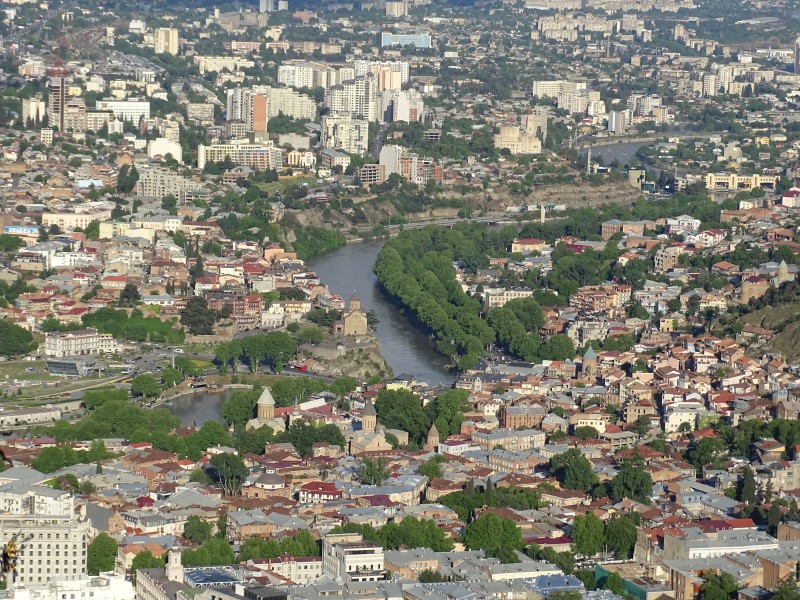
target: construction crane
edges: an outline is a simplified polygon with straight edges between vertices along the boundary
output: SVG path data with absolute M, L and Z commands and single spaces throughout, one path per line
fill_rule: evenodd
M 17 540 L 17 535 L 15 534 L 3 547 L 2 554 L 0 557 L 0 563 L 2 566 L 2 571 L 6 584 L 15 582 L 16 574 L 18 549 Z

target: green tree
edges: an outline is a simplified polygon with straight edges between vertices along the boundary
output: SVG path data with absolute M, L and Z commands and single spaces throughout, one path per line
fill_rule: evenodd
M 769 510 L 767 513 L 767 520 L 768 530 L 771 535 L 776 535 L 778 526 L 782 519 L 782 513 L 780 504 L 777 502 L 772 502 Z
M 594 487 L 598 481 L 597 475 L 593 472 L 591 463 L 583 454 L 581 451 L 575 448 L 573 448 L 562 454 L 553 456 L 550 460 L 550 470 L 561 483 L 568 489 L 588 491 Z
M 136 575 L 139 569 L 162 568 L 165 564 L 165 560 L 162 558 L 156 557 L 148 549 L 137 554 L 132 561 L 131 566 L 131 581 L 135 584 Z
M 593 427 L 589 426 L 575 427 L 574 436 L 579 439 L 595 439 L 599 436 L 599 432 Z
M 141 301 L 141 295 L 136 285 L 128 283 L 124 287 L 120 293 L 118 302 L 120 306 L 133 306 Z
M 427 569 L 421 572 L 418 577 L 418 581 L 421 583 L 437 583 L 446 582 L 447 578 L 442 575 L 439 571 L 434 571 Z
M 771 600 L 800 600 L 800 589 L 798 589 L 798 583 L 793 577 L 789 577 L 774 593 L 771 597 Z
M 388 478 L 390 474 L 388 470 L 386 461 L 382 458 L 373 459 L 366 456 L 361 462 L 358 469 L 357 474 L 360 480 L 367 485 L 380 485 Z
M 222 411 L 222 417 L 225 422 L 236 430 L 243 429 L 246 424 L 254 415 L 255 406 L 261 392 L 260 388 L 255 390 L 249 391 L 236 390 L 223 404 Z
M 320 425 L 316 425 L 304 420 L 296 420 L 290 428 L 275 437 L 275 441 L 291 443 L 302 456 L 312 456 L 312 447 L 315 442 L 324 442 L 344 448 L 346 442 L 339 428 L 335 424 Z
M 190 515 L 184 526 L 183 533 L 183 537 L 195 544 L 200 545 L 204 544 L 212 535 L 212 524 L 196 515 Z
M 640 415 L 637 419 L 633 428 L 634 432 L 641 437 L 643 437 L 647 435 L 651 429 L 651 425 L 650 418 L 645 415 Z
M 410 438 L 418 443 L 424 441 L 431 424 L 431 420 L 423 408 L 421 399 L 410 391 L 402 390 L 382 390 L 378 393 L 375 405 L 377 416 L 381 423 L 388 429 L 399 429 L 408 433 Z
M 561 361 L 571 359 L 575 357 L 575 349 L 572 341 L 567 335 L 559 334 L 550 337 L 542 347 L 541 358 L 545 360 L 557 360 Z
M 738 499 L 752 506 L 754 506 L 756 502 L 756 483 L 754 474 L 751 468 L 747 467 L 745 470 L 741 484 Z
M 158 396 L 161 391 L 160 387 L 154 376 L 148 373 L 143 373 L 134 378 L 131 384 L 131 388 L 134 393 L 140 396 L 149 397 L 147 398 Z
M 471 550 L 483 549 L 491 556 L 495 556 L 500 549 L 519 550 L 523 547 L 523 543 L 520 531 L 512 520 L 504 518 L 492 513 L 487 513 L 479 517 L 474 521 L 466 526 L 464 533 L 464 544 Z
M 86 227 L 83 232 L 86 237 L 91 240 L 95 240 L 99 239 L 100 233 L 100 222 L 97 220 L 92 220 Z
M 241 459 L 237 455 L 230 453 L 222 453 L 213 455 L 210 461 L 226 496 L 231 496 L 238 495 L 241 489 L 242 484 L 249 472 Z
M 207 300 L 201 296 L 192 296 L 188 301 L 186 306 L 181 314 L 180 323 L 188 328 L 191 333 L 195 335 L 209 335 L 213 333 L 213 326 L 216 320 L 214 312 L 208 306 Z
M 621 500 L 625 498 L 629 498 L 645 504 L 649 504 L 652 491 L 653 482 L 641 456 L 637 451 L 630 459 L 624 460 L 617 474 L 610 482 L 609 490 L 612 497 L 616 500 Z
M 605 543 L 608 549 L 612 552 L 617 559 L 626 560 L 631 556 L 637 537 L 636 527 L 632 519 L 626 516 L 614 518 L 606 525 L 605 532 Z
M 106 402 L 111 401 L 127 401 L 128 397 L 128 393 L 125 389 L 108 387 L 86 390 L 83 395 L 82 400 L 88 410 L 94 410 Z
M 441 467 L 441 463 L 445 461 L 444 457 L 438 455 L 420 464 L 418 470 L 419 474 L 423 475 L 431 479 L 444 477 Z
M 95 537 L 93 541 L 89 544 L 87 552 L 87 570 L 90 575 L 96 575 L 102 572 L 113 571 L 116 565 L 117 551 L 117 544 L 115 540 L 106 534 L 102 533 Z
M 700 589 L 699 600 L 730 600 L 739 588 L 737 581 L 732 576 L 723 572 L 719 574 L 712 573 L 708 574 L 704 578 L 705 580 Z
M 621 576 L 617 572 L 612 572 L 604 579 L 603 583 L 603 587 L 608 590 L 621 597 L 624 593 L 624 582 Z
M 0 319 L 0 355 L 9 357 L 27 354 L 34 350 L 36 346 L 33 336 L 30 332 L 5 319 Z
M 727 448 L 724 440 L 719 437 L 704 437 L 696 443 L 696 445 L 689 451 L 688 456 L 689 459 L 700 473 L 704 466 L 715 461 L 726 452 Z
M 604 540 L 604 531 L 603 524 L 591 511 L 584 515 L 575 517 L 571 534 L 572 540 L 571 546 L 574 553 L 586 556 L 594 556 L 600 552 L 603 548 Z
M 161 379 L 164 389 L 168 389 L 173 387 L 182 382 L 184 378 L 183 374 L 180 370 L 171 368 L 166 368 L 161 374 Z
M 433 401 L 426 407 L 429 417 L 435 424 L 438 431 L 443 439 L 450 435 L 459 434 L 467 406 L 469 395 L 468 390 L 458 389 L 452 389 L 444 392 L 436 396 Z
M 229 565 L 235 563 L 235 558 L 231 546 L 226 540 L 216 537 L 212 537 L 201 546 L 195 550 L 189 551 L 184 551 L 181 556 L 182 562 L 184 566 L 204 566 Z

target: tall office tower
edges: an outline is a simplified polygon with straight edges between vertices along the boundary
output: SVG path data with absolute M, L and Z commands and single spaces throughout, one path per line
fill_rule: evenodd
M 154 50 L 156 54 L 166 54 L 177 55 L 179 48 L 179 33 L 177 28 L 156 28 L 154 38 Z
M 70 71 L 64 67 L 60 58 L 57 58 L 53 67 L 47 71 L 48 81 L 47 87 L 48 91 L 48 99 L 47 114 L 50 127 L 57 127 L 59 131 L 64 131 L 64 111 L 66 103 L 68 82 L 70 75 Z
M 795 42 L 794 49 L 794 74 L 800 74 L 800 37 L 798 37 Z

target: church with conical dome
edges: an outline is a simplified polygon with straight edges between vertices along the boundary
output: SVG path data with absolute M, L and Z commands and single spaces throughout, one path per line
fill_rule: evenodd
M 283 419 L 275 417 L 275 402 L 273 397 L 269 388 L 265 387 L 258 400 L 256 406 L 256 417 L 249 420 L 246 425 L 246 429 L 258 429 L 266 424 L 275 431 L 278 432 L 285 430 L 285 423 Z

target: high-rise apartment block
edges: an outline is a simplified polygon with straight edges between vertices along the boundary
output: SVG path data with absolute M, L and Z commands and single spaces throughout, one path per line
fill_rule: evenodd
M 177 28 L 156 28 L 154 34 L 154 50 L 156 54 L 166 54 L 177 55 L 179 50 L 179 33 Z
M 332 113 L 350 113 L 369 121 L 379 121 L 379 109 L 376 77 L 371 73 L 331 87 L 326 94 L 326 105 Z
M 370 73 L 376 76 L 376 83 L 378 91 L 391 90 L 397 90 L 401 89 L 402 85 L 409 81 L 409 63 L 405 61 L 395 61 L 387 60 L 383 61 L 361 60 L 362 59 L 353 61 L 354 75 L 357 77 L 366 75 Z
M 60 60 L 57 60 L 55 65 L 47 71 L 48 81 L 47 85 L 48 93 L 48 97 L 47 116 L 51 127 L 57 127 L 60 131 L 64 131 L 64 112 L 67 96 L 67 91 L 70 75 L 70 71 L 64 67 Z
M 359 119 L 353 114 L 330 114 L 322 117 L 321 132 L 321 141 L 323 148 L 331 148 L 341 150 L 352 154 L 365 155 L 368 150 L 369 122 L 364 119 Z

